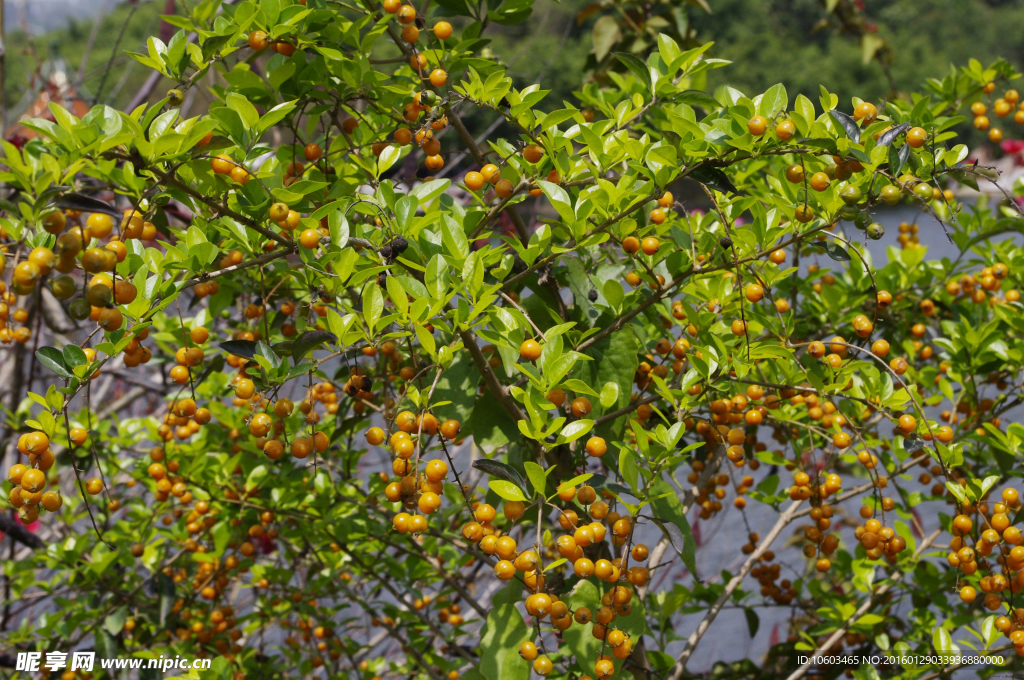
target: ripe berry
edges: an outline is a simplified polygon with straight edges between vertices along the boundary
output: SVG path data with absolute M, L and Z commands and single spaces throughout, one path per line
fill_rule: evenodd
M 747 124 L 748 130 L 752 136 L 758 137 L 764 134 L 767 128 L 768 121 L 765 117 L 757 115 L 749 119 Z
M 456 439 L 462 426 L 459 421 L 453 419 L 449 419 L 442 424 L 440 428 L 442 435 L 447 439 L 452 440 Z
M 646 237 L 641 244 L 641 248 L 646 255 L 654 255 L 660 247 L 660 243 L 659 239 L 652 237 Z
M 43 494 L 43 499 L 38 503 L 48 512 L 55 512 L 60 509 L 60 506 L 63 505 L 63 499 L 61 498 L 59 493 L 51 490 Z
M 523 514 L 525 510 L 525 504 L 519 501 L 507 501 L 504 505 L 503 512 L 506 518 L 512 521 L 518 520 Z
M 607 446 L 605 441 L 603 438 L 594 436 L 589 438 L 586 444 L 586 450 L 589 456 L 596 457 L 602 457 L 607 451 Z
M 808 205 L 802 204 L 797 206 L 794 212 L 794 216 L 796 220 L 802 223 L 807 223 L 813 220 L 815 215 L 814 209 Z
M 796 134 L 796 128 L 793 122 L 788 120 L 784 120 L 777 124 L 775 131 L 778 138 L 783 141 L 789 141 Z
M 572 411 L 575 416 L 579 418 L 585 417 L 587 415 L 591 412 L 592 408 L 591 402 L 585 397 L 578 397 L 572 401 Z
M 435 87 L 442 87 L 447 83 L 448 77 L 447 72 L 439 68 L 431 71 L 429 78 L 430 83 Z
M 23 490 L 31 493 L 35 493 L 42 490 L 45 486 L 46 480 L 45 474 L 41 471 L 37 469 L 24 469 L 21 475 L 19 481 Z
M 404 24 L 412 24 L 416 19 L 417 14 L 415 8 L 412 6 L 407 4 L 400 7 L 398 11 L 398 17 L 400 22 Z
M 500 179 L 500 170 L 495 164 L 487 164 L 481 168 L 480 172 L 486 182 L 495 183 Z
M 317 162 L 322 156 L 322 149 L 318 144 L 310 143 L 304 149 L 304 157 L 311 162 Z
M 506 581 L 510 580 L 515 577 L 516 571 L 515 567 L 510 561 L 502 560 L 497 563 L 494 568 L 495 575 L 499 580 Z
M 867 125 L 871 123 L 875 120 L 877 113 L 877 108 L 872 104 L 868 102 L 863 102 L 854 109 L 853 117 L 864 125 Z
M 907 144 L 913 148 L 919 148 L 926 143 L 928 135 L 927 131 L 921 127 L 913 127 L 907 132 L 906 137 Z
M 265 49 L 269 45 L 268 35 L 263 31 L 257 30 L 251 32 L 248 37 L 248 43 L 251 49 L 258 51 Z
M 816 172 L 811 177 L 809 181 L 810 187 L 816 191 L 823 191 L 830 185 L 830 178 L 825 172 Z
M 300 243 L 304 248 L 311 249 L 316 248 L 319 244 L 320 240 L 322 236 L 320 232 L 315 229 L 305 229 L 300 235 L 299 239 Z
M 452 35 L 452 28 L 451 24 L 445 21 L 439 21 L 434 26 L 433 30 L 435 37 L 441 40 L 445 40 Z
M 535 144 L 529 144 L 523 150 L 523 155 L 524 159 L 531 163 L 537 163 L 543 158 L 544 152 L 543 148 Z
M 520 351 L 521 357 L 529 361 L 534 361 L 540 357 L 542 352 L 542 347 L 538 342 L 532 339 L 528 339 L 521 344 Z
M 614 675 L 615 671 L 614 664 L 612 661 L 605 659 L 601 659 L 595 663 L 595 674 L 598 680 L 606 680 Z

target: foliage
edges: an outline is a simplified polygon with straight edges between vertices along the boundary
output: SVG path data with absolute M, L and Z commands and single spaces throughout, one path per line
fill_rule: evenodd
M 880 107 L 855 97 L 848 105 L 822 85 L 813 99 L 776 83 L 752 97 L 730 86 L 708 92 L 704 81 L 729 63 L 661 32 L 642 49 L 605 54 L 572 105 L 535 86 L 520 88 L 486 52 L 485 28 L 526 20 L 531 3 L 440 0 L 425 23 L 412 6 L 249 0 L 235 4 L 197 3 L 167 43 L 154 38 L 133 59 L 176 83 L 161 102 L 124 114 L 101 104 L 80 119 L 54 104 L 53 119 L 23 122 L 40 136 L 21 148 L 4 141 L 1 179 L 15 190 L 3 203 L 6 341 L 31 368 L 24 398 L 8 416 L 20 456 L 7 470 L 7 507 L 46 539 L 3 564 L 12 601 L 29 603 L 6 617 L 5 644 L 17 650 L 92 646 L 116 654 L 218 655 L 217 675 L 369 677 L 683 677 L 694 651 L 725 606 L 743 608 L 751 637 L 770 605 L 794 606 L 788 640 L 775 644 L 767 661 L 719 666 L 716 677 L 799 678 L 795 654 L 835 651 L 839 639 L 863 652 L 951 653 L 956 643 L 1012 658 L 1000 635 L 1024 654 L 1024 631 L 1011 597 L 1024 583 L 1015 462 L 1024 431 L 1011 417 L 1020 403 L 1024 321 L 1019 291 L 1024 249 L 998 235 L 1021 231 L 1022 211 L 994 170 L 970 164 L 954 130 L 967 112 L 1024 120 L 1008 62 L 973 62 Z M 768 535 L 749 535 L 739 567 L 715 576 L 704 563 L 689 520 L 721 515 L 741 524 L 750 511 L 778 518 Z M 930 260 L 909 224 L 878 267 L 863 244 L 885 237 L 873 214 L 901 202 L 930 215 L 961 252 L 955 260 Z M 772 543 L 803 517 L 795 542 L 809 559 L 794 580 L 782 578 Z M 473 110 L 499 114 L 515 134 L 474 139 L 461 118 Z M 180 116 L 184 92 L 208 82 L 217 101 L 199 117 Z M 951 191 L 980 183 L 1000 193 L 964 206 Z M 907 664 L 883 673 L 911 679 L 942 668 Z M 121 399 L 106 399 L 107 376 L 137 386 Z M 460 182 L 437 176 L 465 153 Z M 930 552 L 943 531 L 952 534 L 949 553 Z M 67 317 L 40 323 L 55 298 Z M 863 523 L 839 532 L 857 502 Z M 979 588 L 995 617 L 971 607 Z M 954 514 L 914 515 L 923 502 Z M 906 474 L 917 464 L 930 470 L 914 485 Z M 704 619 L 692 630 L 679 622 L 695 612 Z M 895 596 L 910 600 L 912 612 L 889 606 Z

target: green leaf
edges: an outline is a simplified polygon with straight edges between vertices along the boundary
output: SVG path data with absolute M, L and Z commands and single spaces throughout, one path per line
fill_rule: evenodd
M 556 210 L 563 221 L 568 225 L 572 225 L 575 221 L 575 214 L 568 194 L 565 189 L 558 185 L 544 180 L 537 180 L 537 184 Z
M 624 289 L 621 283 L 614 279 L 610 279 L 605 282 L 602 290 L 605 298 L 613 308 L 618 308 L 621 304 L 625 296 Z
M 510 465 L 501 461 L 486 459 L 481 459 L 473 462 L 473 467 L 478 469 L 493 477 L 507 481 L 521 488 L 526 488 L 526 481 L 518 471 Z
M 758 104 L 757 109 L 758 114 L 770 119 L 781 113 L 785 113 L 788 106 L 788 95 L 785 86 L 781 84 L 776 84 L 769 88 L 762 96 Z
M 159 604 L 159 626 L 164 627 L 168 617 L 172 611 L 176 600 L 176 591 L 174 582 L 171 577 L 160 572 L 156 575 L 160 597 Z
M 432 356 L 436 356 L 436 343 L 431 333 L 422 324 L 415 324 L 415 333 L 422 347 Z
M 528 460 L 524 465 L 527 475 L 534 489 L 535 495 L 539 495 L 543 496 L 545 494 L 547 477 L 544 469 L 538 464 Z
M 532 634 L 515 605 L 511 603 L 504 603 L 493 608 L 489 614 L 480 635 L 479 651 L 480 657 L 479 669 L 482 676 L 490 680 L 529 680 L 531 672 L 530 664 L 518 654 L 520 645 L 532 638 Z
M 476 444 L 488 455 L 492 454 L 496 448 L 506 445 L 520 436 L 518 428 L 496 399 L 486 397 L 477 399 L 470 420 L 470 426 Z
M 69 379 L 74 377 L 74 374 L 69 371 L 65 363 L 63 353 L 54 347 L 45 346 L 38 349 L 35 354 L 38 360 L 52 372 L 63 378 Z
M 317 329 L 304 332 L 295 340 L 292 349 L 292 355 L 296 362 L 305 357 L 308 352 L 327 342 L 335 342 L 339 339 L 333 332 Z
M 398 199 L 395 206 L 395 214 L 397 225 L 403 234 L 410 228 L 413 219 L 419 206 L 419 201 L 415 196 L 407 195 Z
M 560 566 L 568 561 L 566 558 L 562 558 L 555 561 L 550 564 L 545 565 L 542 572 L 547 572 Z
M 384 304 L 382 294 L 379 287 L 375 281 L 370 281 L 364 288 L 362 296 L 362 302 L 364 318 L 371 334 L 372 335 L 376 330 L 376 325 L 380 318 L 382 313 Z
M 268 345 L 261 340 L 256 342 L 256 349 L 254 357 L 258 364 L 268 371 L 276 370 L 282 363 L 280 358 L 276 352 Z
M 463 227 L 459 224 L 449 215 L 446 212 L 442 217 L 442 238 L 445 246 L 448 252 L 455 260 L 456 265 L 460 266 L 469 254 L 469 244 Z
M 127 607 L 123 606 L 118 608 L 113 612 L 105 617 L 103 626 L 106 631 L 115 636 L 119 634 L 123 630 L 127 617 Z
M 260 117 L 256 125 L 257 131 L 260 135 L 285 118 L 296 106 L 296 101 L 290 101 L 279 104 Z
M 253 359 L 256 351 L 256 342 L 248 340 L 234 340 L 218 343 L 218 347 L 231 354 L 249 359 Z
M 440 194 L 444 193 L 451 184 L 451 181 L 447 179 L 434 179 L 416 186 L 409 194 L 418 199 L 420 205 L 424 205 L 428 203 Z
M 228 108 L 238 113 L 241 119 L 246 126 L 251 129 L 257 125 L 260 117 L 258 112 L 254 105 L 245 97 L 239 94 L 232 92 L 227 95 L 225 99 Z
M 699 581 L 695 561 L 695 543 L 690 525 L 683 511 L 683 506 L 670 485 L 663 478 L 657 478 L 651 486 L 650 493 L 656 499 L 651 502 L 651 508 L 660 526 L 692 575 Z
M 942 627 L 937 627 L 933 633 L 932 643 L 936 651 L 941 654 L 948 655 L 959 655 L 959 647 L 953 643 L 951 636 L 948 630 Z
M 635 75 L 648 91 L 652 90 L 652 82 L 649 67 L 635 55 L 621 52 L 617 52 L 612 54 Z
M 595 421 L 588 419 L 584 419 L 575 421 L 565 426 L 562 430 L 559 436 L 559 441 L 563 441 L 563 443 L 569 443 L 575 441 L 589 432 L 593 427 Z
M 561 384 L 564 387 L 578 394 L 583 394 L 596 397 L 599 395 L 588 385 L 579 379 L 564 379 Z
M 824 247 L 828 256 L 835 261 L 850 261 L 851 258 L 847 250 L 837 243 L 833 242 L 827 242 Z
M 987 476 L 981 483 L 981 493 L 979 497 L 983 497 L 993 486 L 999 482 L 1000 478 L 999 476 Z
M 946 482 L 945 485 L 949 491 L 954 495 L 961 504 L 970 504 L 965 489 L 957 482 Z
M 400 311 L 403 315 L 408 313 L 409 307 L 409 301 L 408 296 L 397 276 L 388 276 L 385 283 L 388 294 L 391 301 L 395 308 Z
M 897 149 L 893 146 L 889 146 L 888 155 L 888 160 L 891 176 L 898 177 L 910 156 L 910 145 L 904 144 L 901 148 Z
M 860 129 L 855 119 L 849 115 L 837 110 L 833 109 L 828 111 L 829 115 L 834 119 L 840 128 L 845 131 L 850 140 L 855 143 L 860 142 Z
M 624 408 L 628 405 L 632 393 L 633 381 L 638 364 L 637 354 L 639 347 L 635 334 L 629 326 L 614 333 L 591 346 L 584 352 L 594 360 L 583 362 L 577 365 L 578 378 L 590 385 L 605 385 L 609 382 L 614 382 L 618 387 L 618 398 L 616 402 L 606 407 L 602 401 L 599 409 L 597 404 L 589 417 L 595 418 L 610 411 Z M 621 418 L 597 427 L 597 434 L 611 441 L 616 438 L 613 434 L 621 424 Z
M 440 254 L 436 254 L 430 260 L 427 266 L 425 278 L 425 283 L 428 293 L 435 299 L 440 300 L 444 298 L 448 290 L 450 278 L 448 272 L 448 264 Z
M 379 177 L 394 165 L 401 155 L 401 148 L 396 145 L 388 145 L 382 152 L 377 159 L 377 167 L 376 176 Z
M 602 407 L 608 409 L 615 405 L 618 401 L 619 397 L 619 384 L 614 382 L 608 382 L 602 387 L 599 400 Z
M 744 607 L 744 612 L 748 628 L 749 635 L 753 639 L 756 635 L 759 628 L 760 620 L 758 615 L 752 607 Z
M 638 492 L 639 469 L 636 460 L 638 454 L 626 445 L 622 445 L 620 450 L 619 461 L 619 472 L 623 480 L 633 489 L 635 493 Z
M 65 365 L 70 369 L 89 363 L 85 352 L 78 345 L 68 344 L 63 349 L 62 354 Z
M 490 480 L 488 483 L 490 489 L 494 491 L 497 495 L 506 500 L 526 502 L 528 499 L 520 488 L 516 485 L 510 482 L 503 480 Z
M 592 33 L 593 50 L 596 61 L 600 62 L 610 51 L 613 46 L 621 39 L 622 35 L 617 21 L 615 17 L 611 15 L 604 15 L 595 22 Z
M 667 33 L 659 32 L 658 39 L 659 52 L 662 59 L 669 68 L 670 73 L 674 72 L 676 59 L 679 59 L 682 53 L 677 43 Z
M 434 392 L 434 402 L 451 402 L 441 407 L 439 411 L 435 408 L 435 415 L 439 412 L 447 418 L 458 419 L 467 429 L 473 407 L 477 399 L 477 386 L 480 380 L 480 375 L 467 351 L 456 352 L 453 362 L 441 375 Z M 417 334 L 422 344 L 426 344 L 424 335 L 429 336 L 425 328 L 422 336 L 417 325 Z

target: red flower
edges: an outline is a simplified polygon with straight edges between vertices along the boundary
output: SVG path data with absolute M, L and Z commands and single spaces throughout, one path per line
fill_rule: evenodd
M 1008 154 L 1017 154 L 1024 150 L 1024 140 L 1019 140 L 1007 139 L 1001 142 L 1000 146 L 1003 151 Z

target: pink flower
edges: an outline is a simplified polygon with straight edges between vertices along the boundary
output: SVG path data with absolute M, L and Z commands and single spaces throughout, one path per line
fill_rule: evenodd
M 1016 154 L 1024 151 L 1024 140 L 1007 139 L 1001 142 L 1000 146 L 1003 151 L 1008 154 Z

